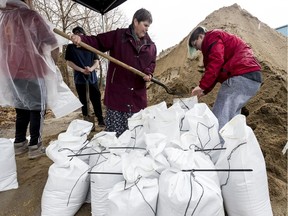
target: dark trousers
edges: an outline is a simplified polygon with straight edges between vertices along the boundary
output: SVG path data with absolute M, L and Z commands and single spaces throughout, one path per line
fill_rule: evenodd
M 31 139 L 30 140 L 30 144 L 28 145 L 35 145 L 41 142 L 42 140 L 41 136 L 42 132 L 42 128 L 44 119 L 44 115 L 45 111 L 25 110 L 16 108 L 16 122 L 15 141 L 13 142 L 17 143 L 22 142 L 26 140 L 26 135 L 28 126 L 30 122 L 30 125 L 29 130 Z
M 92 104 L 94 111 L 96 118 L 97 116 L 98 122 L 103 122 L 103 118 L 101 100 L 101 94 L 99 89 L 97 83 L 93 84 L 89 84 L 89 92 L 90 100 Z M 86 89 L 86 84 L 75 84 L 76 88 L 79 98 L 80 102 L 83 104 L 82 108 L 82 112 L 83 116 L 87 116 L 88 114 L 87 108 Z

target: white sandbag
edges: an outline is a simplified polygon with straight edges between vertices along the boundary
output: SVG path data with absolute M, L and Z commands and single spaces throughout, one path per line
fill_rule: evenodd
M 129 183 L 132 183 L 136 181 L 141 177 L 153 178 L 158 177 L 158 175 L 153 166 L 154 162 L 152 158 L 151 157 L 147 157 L 143 154 L 147 153 L 143 151 L 141 153 L 139 150 L 135 150 L 128 153 L 121 155 L 122 163 L 122 171 L 124 179 Z
M 64 133 L 59 133 L 58 137 L 58 141 L 61 141 L 61 145 L 64 149 L 64 147 L 70 148 L 68 147 L 73 146 L 81 145 L 87 140 L 87 136 L 88 135 L 84 134 L 81 136 L 71 134 L 73 133 L 66 132 L 62 132 Z
M 144 137 L 145 129 L 148 126 L 144 126 L 148 124 L 144 122 L 146 121 L 143 115 L 144 110 L 142 110 L 137 113 L 135 113 L 132 117 L 128 118 L 128 127 L 131 132 L 132 141 L 132 145 L 136 147 L 145 147 Z
M 167 110 L 168 106 L 167 108 L 167 105 L 165 101 L 163 101 L 159 103 L 151 106 L 146 107 L 144 110 L 144 115 L 149 115 L 154 116 L 156 115 L 155 110 Z
M 92 146 L 101 146 L 106 149 L 110 148 L 109 147 L 109 146 L 113 146 L 118 145 L 119 142 L 116 136 L 116 132 L 112 132 L 102 131 L 98 133 L 94 135 L 94 136 L 91 140 Z
M 15 161 L 14 144 L 8 139 L 4 138 L 0 138 L 0 187 L 0 191 L 5 191 L 18 188 L 17 174 L 16 159 Z
M 116 133 L 117 132 L 110 132 L 102 131 L 94 136 L 90 142 L 92 146 L 100 147 L 102 151 L 114 153 L 117 155 L 121 155 L 121 154 L 126 152 L 131 147 L 135 147 L 131 142 L 131 131 L 127 130 L 123 133 L 117 138 Z M 94 152 L 93 147 L 92 148 L 91 153 L 93 153 Z
M 203 173 L 197 172 L 183 172 L 170 168 L 170 169 L 163 171 L 160 176 L 159 183 L 159 196 L 157 208 L 157 216 L 181 216 L 185 215 L 202 216 L 206 215 L 209 216 L 225 216 L 224 212 L 220 189 L 215 182 Z
M 174 110 L 176 113 L 176 117 L 178 120 L 179 125 L 178 126 L 180 131 L 185 130 L 182 128 L 186 126 L 182 124 L 187 124 L 183 122 L 185 118 L 185 113 L 188 111 L 185 109 L 183 109 L 182 104 L 180 102 L 176 102 L 178 103 L 174 103 L 170 108 L 169 106 L 169 110 Z
M 66 131 L 68 133 L 74 136 L 78 136 L 80 137 L 84 135 L 85 133 L 88 136 L 90 133 L 93 126 L 93 123 L 86 121 L 78 119 L 72 121 L 71 122 L 68 127 Z
M 137 182 L 128 184 L 124 181 L 118 183 L 114 186 L 112 191 L 110 192 L 108 197 L 109 201 L 109 213 L 106 215 L 113 216 L 156 216 L 156 209 L 158 193 L 158 179 L 152 179 L 140 178 Z
M 88 140 L 87 141 L 87 136 L 88 135 L 84 134 L 81 136 L 75 136 L 69 133 L 66 132 L 58 134 L 58 140 L 57 138 L 56 142 L 52 142 L 57 146 L 57 151 L 59 152 L 65 157 L 69 156 L 71 159 L 71 156 L 76 155 L 82 154 L 84 156 L 76 156 L 83 161 L 88 164 L 91 150 L 91 146 Z M 56 146 L 55 149 L 56 151 Z
M 221 148 L 222 146 L 220 142 L 219 131 L 219 125 L 218 120 L 207 105 L 204 103 L 195 104 L 193 108 L 186 112 L 186 117 L 188 120 L 190 126 L 189 131 L 192 137 L 197 137 L 196 143 L 187 143 L 194 146 L 200 149 L 208 149 Z M 210 151 L 205 151 L 211 156 L 212 162 L 216 163 L 221 152 L 220 150 L 212 150 Z M 186 146 L 182 149 L 189 148 L 191 147 Z
M 190 150 L 184 151 L 180 149 L 170 148 L 165 148 L 166 156 L 172 167 L 162 172 L 159 181 L 159 187 L 158 216 L 167 216 L 200 215 L 198 216 L 207 215 L 220 216 L 224 215 L 223 201 L 220 188 L 218 176 L 216 171 L 197 171 L 197 169 L 205 169 L 212 170 L 216 168 L 209 157 L 201 152 L 194 152 L 194 150 Z M 180 170 L 195 170 L 192 172 L 183 172 Z
M 123 132 L 118 138 L 118 139 L 122 146 L 130 146 L 131 138 L 131 131 L 127 130 Z
M 41 206 L 41 216 L 53 216 L 57 215 L 66 216 L 74 216 L 79 209 L 85 201 L 89 185 L 88 174 L 89 167 L 86 163 L 76 157 L 71 160 L 62 161 L 62 163 L 54 163 L 50 166 L 48 174 L 48 178 L 42 195 Z
M 161 102 L 161 103 L 147 107 L 143 110 L 141 110 L 137 113 L 136 113 L 128 119 L 128 127 L 131 132 L 132 141 L 132 145 L 136 147 L 145 147 L 144 134 L 148 132 L 149 128 L 148 121 L 149 118 L 154 118 L 156 114 L 157 116 L 157 111 L 154 110 L 167 110 L 167 105 L 165 101 Z
M 265 161 L 258 142 L 252 129 L 246 125 L 246 118 L 242 115 L 237 115 L 221 129 L 220 133 L 225 142 L 224 147 L 227 147 L 226 151 L 221 154 L 215 166 L 219 169 L 253 169 L 253 172 L 220 172 L 218 173 L 220 180 L 226 210 L 229 216 L 245 216 L 249 215 L 258 216 L 272 216 L 272 213 L 269 194 L 267 177 Z
M 91 207 L 93 216 L 102 216 L 107 215 L 108 209 L 109 209 L 108 196 L 114 185 L 124 180 L 122 173 L 122 167 L 121 160 L 120 156 L 117 156 L 113 154 L 104 155 L 107 159 L 96 165 L 91 169 L 90 181 L 91 193 Z M 92 174 L 96 172 L 99 172 L 99 174 Z M 118 175 L 119 172 L 122 175 Z
M 60 164 L 64 164 L 68 161 L 74 158 L 76 158 L 80 159 L 86 163 L 87 164 L 89 164 L 91 147 L 89 143 L 84 142 L 85 143 L 81 145 L 78 143 L 82 143 L 88 137 L 85 135 L 81 136 L 83 137 L 75 136 L 70 136 L 72 137 L 67 136 L 67 133 L 65 133 L 65 136 L 59 134 L 60 136 L 60 140 L 62 141 L 57 140 L 51 141 L 46 149 L 46 155 L 55 163 Z M 90 190 L 88 188 L 88 193 L 85 202 L 90 202 L 90 193 L 89 195 Z M 72 156 L 74 155 L 78 155 L 80 154 L 84 154 L 86 155 L 78 156 Z M 90 182 L 90 176 L 88 176 L 87 182 Z M 86 170 L 89 171 L 91 170 Z
M 90 142 L 91 148 L 89 162 L 91 169 L 98 164 L 103 162 L 103 161 L 107 160 L 107 157 L 105 156 L 105 152 L 108 152 L 105 147 L 101 146 L 98 141 L 100 140 L 95 139 L 96 134 L 93 139 L 92 138 Z M 116 133 L 114 133 L 115 138 L 116 137 Z
M 166 135 L 168 139 L 172 140 L 176 140 L 180 139 L 180 124 L 181 120 L 184 116 L 184 111 L 180 106 L 179 104 L 173 104 L 169 109 L 165 110 L 156 109 L 154 110 L 155 114 L 153 117 L 148 119 L 149 129 L 146 133 L 160 133 Z
M 199 138 L 197 134 L 195 133 L 186 132 L 182 133 L 180 138 L 180 142 L 176 143 L 182 148 L 180 149 L 187 150 L 195 149 L 202 150 L 197 146 L 201 145 L 199 143 Z M 207 151 L 202 151 L 205 152 Z
M 97 144 L 98 143 L 92 140 L 90 143 L 91 144 L 91 148 L 89 160 L 90 171 L 96 166 L 106 160 L 107 160 L 107 157 L 105 155 L 105 148 L 104 148 Z M 89 185 L 89 189 L 88 192 L 85 203 L 91 203 L 91 185 Z
M 178 103 L 179 103 L 179 104 L 183 110 L 187 111 L 186 112 L 192 108 L 194 107 L 194 105 L 198 103 L 198 97 L 196 96 L 192 96 L 194 97 L 184 98 L 174 98 L 173 100 L 173 104 Z
M 135 146 L 135 143 L 133 138 L 132 140 L 132 135 L 130 130 L 126 130 L 117 138 L 117 142 L 111 144 L 108 148 L 111 153 L 116 153 L 114 154 L 120 155 L 126 152 L 134 151 L 135 149 L 139 149 L 146 150 L 144 147 L 140 146 Z
M 179 103 L 180 107 L 185 111 L 185 113 L 194 107 L 194 105 L 198 103 L 198 97 L 196 96 L 192 96 L 194 97 L 184 98 L 174 98 L 173 100 L 173 104 L 178 103 Z M 181 120 L 180 125 L 180 129 L 181 133 L 183 133 L 189 131 L 189 126 L 190 128 L 186 114 Z
M 59 150 L 58 140 L 53 140 L 55 141 L 51 141 L 45 150 L 46 156 L 51 159 L 54 163 L 63 164 L 67 162 L 70 158 L 66 157 L 66 154 L 64 157 L 63 155 Z
M 146 156 L 149 157 L 149 156 L 154 159 L 153 165 L 154 169 L 159 173 L 160 173 L 164 170 L 170 167 L 170 165 L 163 153 L 166 146 L 168 142 L 167 136 L 164 135 L 159 133 L 151 133 L 149 134 L 145 134 L 145 143 L 147 147 L 146 148 L 149 153 L 150 154 Z

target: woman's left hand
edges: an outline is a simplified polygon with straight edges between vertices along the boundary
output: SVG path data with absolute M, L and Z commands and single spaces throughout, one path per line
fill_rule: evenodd
M 145 75 L 143 78 L 146 82 L 150 82 L 152 78 L 152 75 L 150 73 L 149 75 Z

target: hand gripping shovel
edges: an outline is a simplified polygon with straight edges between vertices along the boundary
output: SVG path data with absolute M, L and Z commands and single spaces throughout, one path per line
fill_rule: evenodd
M 118 65 L 121 66 L 126 69 L 133 73 L 142 77 L 144 77 L 146 74 L 124 63 L 102 52 L 94 48 L 83 42 L 80 42 L 78 45 L 84 48 L 101 56 Z M 170 89 L 164 84 L 162 83 L 158 80 L 152 77 L 151 81 L 163 87 L 168 94 L 177 95 L 181 95 L 180 93 L 176 93 L 176 92 Z M 70 36 L 67 34 L 55 28 L 54 27 L 54 32 L 69 40 L 70 40 Z

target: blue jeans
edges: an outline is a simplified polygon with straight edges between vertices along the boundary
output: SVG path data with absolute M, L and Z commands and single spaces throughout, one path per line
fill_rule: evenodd
M 253 96 L 255 96 L 259 89 L 260 89 L 261 83 L 247 78 L 242 76 L 236 76 L 230 78 L 222 83 L 212 110 L 214 114 L 217 118 L 219 123 L 219 130 L 235 116 L 241 113 L 241 110 Z

